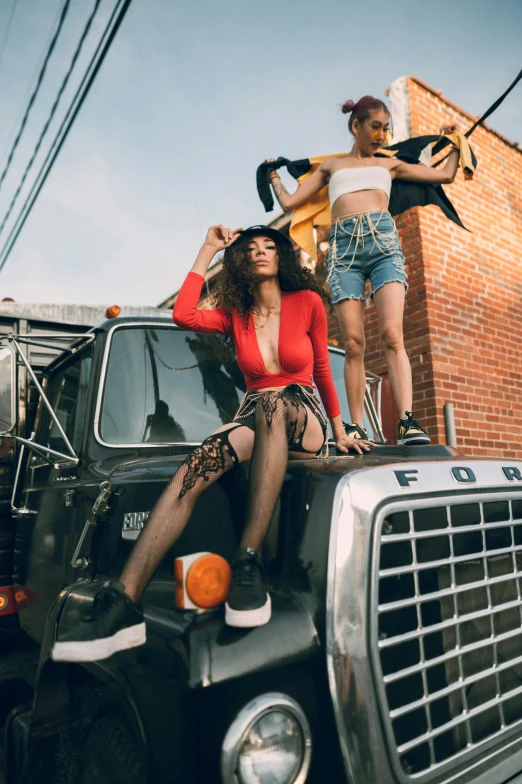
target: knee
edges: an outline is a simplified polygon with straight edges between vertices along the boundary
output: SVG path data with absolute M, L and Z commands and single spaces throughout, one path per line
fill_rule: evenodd
M 386 326 L 381 332 L 381 340 L 386 350 L 398 353 L 400 351 L 404 348 L 402 326 Z
M 351 360 L 360 359 L 364 356 L 365 346 L 364 334 L 360 335 L 351 335 L 344 340 L 344 347 L 346 359 Z
M 285 402 L 280 393 L 272 390 L 262 394 L 256 405 L 256 427 L 259 426 L 271 427 L 273 420 L 286 421 L 287 410 Z

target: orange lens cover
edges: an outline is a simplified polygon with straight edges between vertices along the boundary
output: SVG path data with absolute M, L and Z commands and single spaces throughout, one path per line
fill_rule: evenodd
M 190 566 L 185 579 L 185 589 L 191 601 L 196 605 L 205 609 L 214 607 L 224 602 L 230 590 L 231 578 L 231 569 L 229 563 L 219 555 L 213 554 L 207 554 L 198 559 Z

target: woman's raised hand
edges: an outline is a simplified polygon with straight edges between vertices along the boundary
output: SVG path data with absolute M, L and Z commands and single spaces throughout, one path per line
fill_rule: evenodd
M 208 229 L 205 241 L 205 245 L 212 247 L 216 253 L 229 247 L 240 235 L 242 228 L 238 228 L 234 230 L 226 228 L 222 225 L 215 225 Z
M 447 125 L 442 125 L 440 129 L 440 135 L 443 136 L 447 134 L 449 134 L 455 131 L 459 131 L 460 127 L 459 123 L 455 122 L 452 123 Z

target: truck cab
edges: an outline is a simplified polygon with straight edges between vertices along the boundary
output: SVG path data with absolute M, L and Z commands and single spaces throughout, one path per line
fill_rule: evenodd
M 264 554 L 273 602 L 273 615 L 268 625 L 246 630 L 225 627 L 222 608 L 183 610 L 175 605 L 174 559 L 207 550 L 231 560 L 243 527 L 249 466 L 238 466 L 201 495 L 186 530 L 162 562 L 142 599 L 147 627 L 147 644 L 101 662 L 58 665 L 49 658 L 54 640 L 87 610 L 100 583 L 117 577 L 154 504 L 182 461 L 214 429 L 232 419 L 245 389 L 232 350 L 219 336 L 194 334 L 176 328 L 168 315 L 108 320 L 76 340 L 47 367 L 33 437 L 16 436 L 22 448 L 12 506 L 17 519 L 14 582 L 24 590 L 19 613 L 21 629 L 39 646 L 34 680 L 19 701 L 11 682 L 6 727 L 6 770 L 8 782 L 196 782 L 234 784 L 296 784 L 320 782 L 484 782 L 500 784 L 516 780 L 522 773 L 522 595 L 522 462 L 468 458 L 446 446 L 404 448 L 380 444 L 367 456 L 338 456 L 332 448 L 316 460 L 291 461 L 266 541 Z M 368 378 L 366 425 L 377 442 L 382 440 L 375 408 L 377 379 Z M 341 402 L 344 357 L 332 348 L 331 363 Z M 12 417 L 4 410 L 5 432 L 13 431 Z

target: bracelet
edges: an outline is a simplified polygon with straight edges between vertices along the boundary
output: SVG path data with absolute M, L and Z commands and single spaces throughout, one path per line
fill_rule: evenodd
M 276 170 L 272 170 L 270 174 L 269 175 L 270 180 L 277 178 L 280 178 L 280 176 Z

